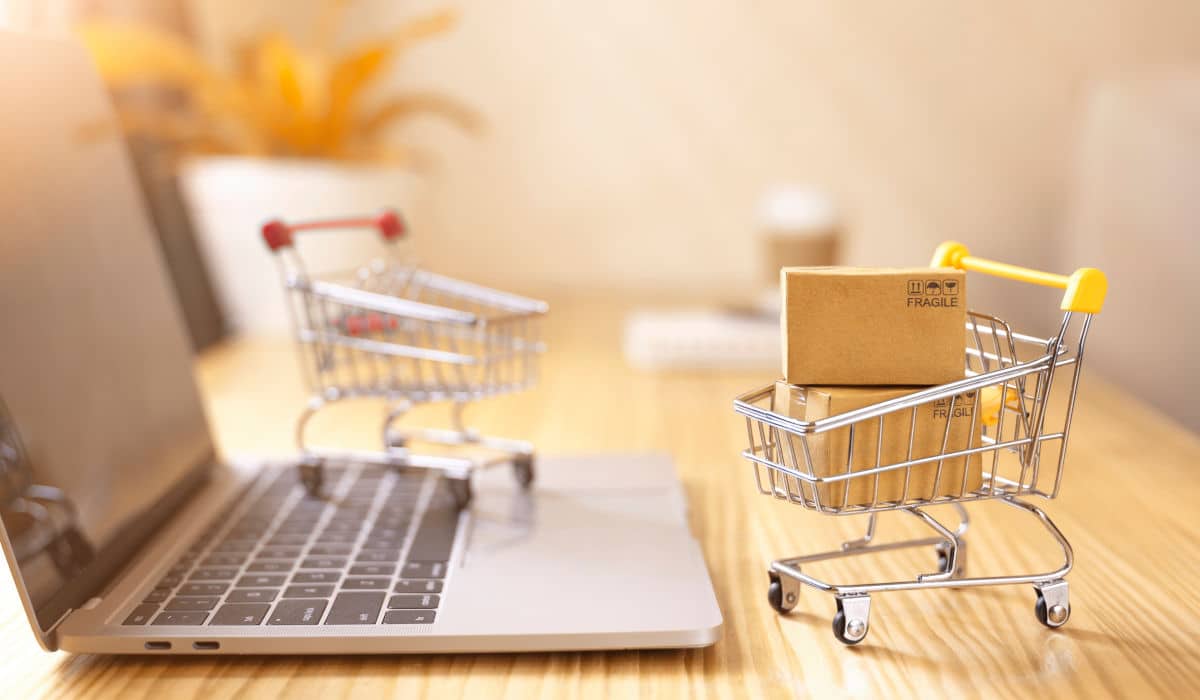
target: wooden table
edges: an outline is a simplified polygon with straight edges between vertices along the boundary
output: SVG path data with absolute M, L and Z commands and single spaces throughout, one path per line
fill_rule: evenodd
M 340 658 L 107 658 L 46 654 L 37 648 L 8 580 L 0 590 L 0 677 L 5 696 L 170 697 L 272 697 L 287 695 L 346 697 L 600 697 L 638 695 L 669 697 L 962 695 L 1027 697 L 1190 696 L 1200 685 L 1200 517 L 1200 439 L 1093 376 L 1084 376 L 1063 496 L 1045 506 L 1076 547 L 1077 566 L 1070 576 L 1073 614 L 1065 629 L 1049 632 L 1034 619 L 1032 589 L 1027 586 L 875 595 L 870 636 L 859 648 L 844 648 L 831 634 L 833 598 L 806 588 L 794 614 L 781 618 L 765 604 L 766 561 L 852 536 L 861 519 L 827 518 L 758 496 L 740 458 L 745 423 L 731 411 L 731 397 L 772 379 L 769 373 L 643 373 L 626 368 L 619 351 L 622 305 L 597 300 L 557 303 L 547 332 L 552 348 L 538 390 L 479 407 L 473 414 L 481 427 L 533 439 L 545 453 L 611 450 L 665 450 L 673 455 L 690 497 L 692 529 L 703 545 L 726 621 L 723 639 L 710 649 L 684 651 Z M 276 452 L 290 450 L 291 422 L 303 397 L 292 347 L 285 341 L 235 341 L 206 354 L 198 364 L 214 427 L 225 451 Z M 980 505 L 970 536 L 972 573 L 1009 572 L 1053 564 L 1047 536 L 1000 505 Z M 323 429 L 340 438 L 356 437 L 354 425 L 370 425 L 361 438 L 374 438 L 375 407 L 357 405 L 331 417 Z M 931 569 L 933 552 L 920 550 L 866 563 L 873 574 Z M 909 532 L 897 514 L 881 520 L 882 534 Z

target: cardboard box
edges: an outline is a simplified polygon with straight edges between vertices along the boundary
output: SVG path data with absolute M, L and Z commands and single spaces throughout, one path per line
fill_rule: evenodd
M 909 268 L 789 267 L 781 269 L 783 372 L 788 383 L 798 385 L 934 385 L 964 378 L 966 301 L 964 272 L 948 268 Z
M 774 411 L 799 420 L 814 421 L 918 391 L 924 387 L 801 387 L 778 381 L 775 388 Z M 972 416 L 977 408 L 976 392 L 956 396 L 951 417 L 949 437 L 945 437 L 947 417 L 950 412 L 949 400 L 919 405 L 916 415 L 916 430 L 913 436 L 912 459 L 940 455 L 944 438 L 947 452 L 981 446 L 982 421 L 976 420 L 972 432 Z M 808 436 L 809 451 L 813 462 L 813 475 L 819 477 L 845 473 L 848 460 L 852 472 L 875 468 L 879 445 L 879 418 L 855 423 L 852 460 L 849 426 Z M 980 454 L 943 460 L 940 483 L 934 492 L 938 471 L 937 461 L 912 467 L 909 479 L 909 500 L 951 495 L 956 496 L 976 490 L 982 485 L 982 460 Z M 909 436 L 913 413 L 910 409 L 884 416 L 882 447 L 878 462 L 881 466 L 907 461 Z M 874 494 L 874 475 L 819 486 L 818 492 L 822 506 L 861 505 L 870 505 Z M 878 502 L 897 501 L 904 495 L 905 469 L 879 474 Z M 803 447 L 796 443 L 797 459 L 803 460 Z M 963 487 L 964 471 L 966 476 L 965 491 Z

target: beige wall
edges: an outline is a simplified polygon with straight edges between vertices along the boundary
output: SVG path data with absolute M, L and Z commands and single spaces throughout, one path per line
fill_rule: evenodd
M 439 88 L 475 104 L 488 118 L 488 133 L 473 140 L 432 122 L 405 130 L 443 160 L 427 177 L 427 193 L 411 207 L 420 225 L 417 244 L 427 261 L 465 275 L 503 284 L 617 286 L 634 289 L 740 291 L 755 280 L 754 205 L 763 188 L 780 181 L 812 182 L 834 192 L 846 211 L 845 259 L 857 263 L 924 263 L 936 242 L 953 236 L 990 255 L 1033 265 L 1067 267 L 1084 262 L 1062 259 L 1060 237 L 1087 87 L 1092 80 L 1146 67 L 1200 64 L 1200 4 L 1191 0 L 1070 0 L 1066 2 L 848 3 L 784 0 L 739 3 L 698 0 L 586 2 L 466 0 L 459 30 L 410 54 L 396 74 L 400 87 Z M 319 0 L 55 0 L 51 3 L 174 20 L 179 1 L 191 9 L 184 23 L 209 43 L 277 22 L 302 33 Z M 352 0 L 347 38 L 376 34 L 402 17 L 443 3 Z M 10 0 L 17 9 L 31 0 Z
M 679 290 L 704 286 L 737 291 L 753 280 L 755 248 L 748 240 L 756 197 L 765 186 L 783 179 L 826 185 L 844 203 L 848 216 L 847 261 L 861 263 L 925 263 L 935 242 L 953 236 L 988 254 L 1029 264 L 1063 267 L 1082 263 L 1061 260 L 1055 240 L 1064 220 L 1064 197 L 1088 80 L 1136 67 L 1200 61 L 1200 2 L 1101 2 L 918 3 L 724 2 L 465 2 L 463 27 L 454 35 L 411 56 L 398 81 L 409 86 L 439 85 L 476 103 L 488 116 L 492 130 L 477 143 L 432 126 L 421 132 L 437 144 L 446 165 L 429 177 L 429 206 L 418 211 L 440 241 L 424 243 L 427 259 L 479 278 L 509 284 L 530 281 Z
M 475 104 L 490 123 L 486 135 L 471 140 L 437 123 L 415 124 L 404 133 L 440 155 L 441 165 L 426 176 L 426 192 L 408 207 L 418 227 L 414 244 L 427 264 L 454 274 L 533 293 L 562 286 L 605 287 L 677 296 L 751 296 L 755 290 L 754 204 L 764 188 L 781 181 L 809 182 L 828 188 L 846 211 L 845 262 L 922 265 L 938 240 L 957 237 L 982 254 L 1025 264 L 1065 270 L 1084 264 L 1115 266 L 1114 295 L 1154 278 L 1155 268 L 1133 262 L 1126 227 L 1088 224 L 1101 214 L 1079 212 L 1088 175 L 1083 169 L 1089 94 L 1096 82 L 1200 64 L 1200 3 L 1193 0 L 1105 0 L 871 3 L 770 0 L 747 2 L 692 0 L 585 2 L 542 0 L 467 0 L 459 30 L 414 52 L 397 68 L 397 86 L 439 89 Z M 277 22 L 300 32 L 310 23 L 317 0 L 181 0 L 191 9 L 188 25 L 213 49 L 216 39 Z M 439 2 L 352 1 L 346 39 L 378 33 L 398 19 Z M 1053 294 L 1002 294 L 998 286 L 973 285 L 973 304 L 1024 321 L 1045 319 Z M 1120 355 L 1101 362 L 1134 389 L 1147 384 Z M 160 6 L 147 0 L 92 0 L 106 7 Z M 1139 213 L 1126 218 L 1131 229 L 1160 220 Z M 1108 331 L 1129 335 L 1134 314 Z M 1158 385 L 1168 386 L 1175 369 L 1157 371 Z M 1141 164 L 1151 181 L 1164 172 Z M 1144 328 L 1164 325 L 1141 317 Z
M 1200 432 L 1200 365 L 1196 359 L 1200 340 L 1200 70 L 1125 77 L 1099 86 L 1088 100 L 1065 226 L 1069 255 L 1088 258 L 1108 274 L 1112 292 L 1096 327 L 1089 353 L 1091 366 L 1171 413 L 1176 420 Z

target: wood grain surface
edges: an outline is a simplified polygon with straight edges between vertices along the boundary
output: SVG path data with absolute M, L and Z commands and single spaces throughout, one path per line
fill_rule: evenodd
M 1200 513 L 1200 439 L 1085 372 L 1063 495 L 1044 506 L 1075 545 L 1077 564 L 1070 577 L 1073 615 L 1063 630 L 1047 631 L 1033 617 L 1034 592 L 1027 586 L 874 595 L 870 636 L 857 648 L 845 648 L 832 637 L 833 597 L 806 588 L 794 613 L 782 618 L 765 604 L 765 564 L 772 558 L 834 545 L 863 526 L 859 519 L 822 517 L 758 496 L 740 458 L 745 424 L 731 411 L 731 397 L 775 378 L 766 373 L 643 373 L 626 368 L 619 351 L 623 305 L 606 301 L 566 300 L 555 305 L 547 332 L 551 348 L 538 390 L 480 406 L 472 414 L 481 428 L 532 438 L 545 453 L 654 449 L 672 454 L 690 497 L 692 529 L 703 545 L 726 622 L 723 639 L 709 649 L 684 651 L 385 657 L 107 658 L 44 653 L 36 646 L 9 580 L 0 586 L 0 696 L 105 698 L 446 697 L 861 697 L 1188 697 L 1200 686 Z M 207 353 L 197 365 L 213 425 L 226 452 L 280 453 L 290 449 L 291 423 L 303 396 L 291 345 L 284 340 L 233 342 Z M 1011 509 L 984 503 L 975 509 L 969 549 L 973 573 L 1003 573 L 1054 565 L 1049 538 Z M 921 549 L 848 565 L 845 576 L 898 576 L 932 568 L 934 552 Z M 330 416 L 318 429 L 338 439 L 372 439 L 377 407 L 358 404 Z M 913 532 L 900 514 L 881 520 L 883 538 Z

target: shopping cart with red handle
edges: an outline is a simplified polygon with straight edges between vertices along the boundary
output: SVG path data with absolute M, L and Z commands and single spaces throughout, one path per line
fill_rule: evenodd
M 311 397 L 296 426 L 296 441 L 302 453 L 301 480 L 312 494 L 321 491 L 325 463 L 332 459 L 367 459 L 399 467 L 433 469 L 444 472 L 461 506 L 471 501 L 470 474 L 482 467 L 511 463 L 519 485 L 527 488 L 534 478 L 534 449 L 528 442 L 482 435 L 464 424 L 463 415 L 468 402 L 521 391 L 535 384 L 539 360 L 546 347 L 540 340 L 540 319 L 549 311 L 546 303 L 435 274 L 402 260 L 394 248 L 405 233 L 405 221 L 395 212 L 387 211 L 377 216 L 292 223 L 274 220 L 262 226 L 262 236 L 278 262 Z M 389 404 L 382 422 L 382 449 L 376 452 L 309 446 L 304 433 L 311 418 L 328 403 L 359 397 L 384 398 Z M 298 233 L 363 228 L 376 230 L 387 245 L 385 256 L 367 263 L 346 277 L 319 279 L 310 274 L 295 240 Z M 452 408 L 450 429 L 401 428 L 395 424 L 417 403 L 448 402 Z M 419 442 L 467 449 L 420 455 L 415 447 Z

